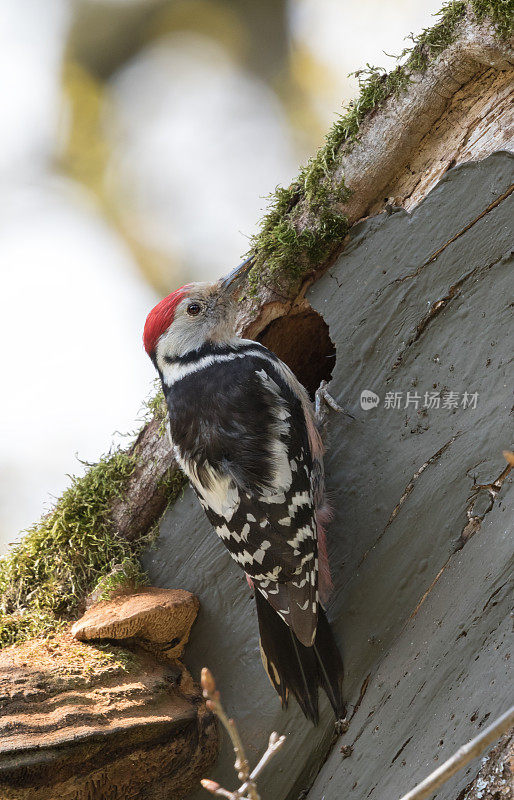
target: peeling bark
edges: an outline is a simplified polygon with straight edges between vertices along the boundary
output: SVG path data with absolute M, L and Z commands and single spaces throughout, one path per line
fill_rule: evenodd
M 496 701 L 476 676 L 482 668 L 471 664 L 476 652 L 492 659 L 503 643 L 492 635 L 503 623 L 495 608 L 507 584 L 502 570 L 508 558 L 497 543 L 499 558 L 487 565 L 492 577 L 468 601 L 463 622 L 451 615 L 455 574 L 464 593 L 468 574 L 458 575 L 463 545 L 466 559 L 485 560 L 476 551 L 484 535 L 472 537 L 499 512 L 498 497 L 510 469 L 491 482 L 477 483 L 472 498 L 468 498 L 469 459 L 477 460 L 476 451 L 496 471 L 498 429 L 490 427 L 492 411 L 481 418 L 483 430 L 468 418 L 432 420 L 429 434 L 413 411 L 392 435 L 368 419 L 357 419 L 352 429 L 339 419 L 330 427 L 338 433 L 327 455 L 327 478 L 334 491 L 335 533 L 331 545 L 335 555 L 334 629 L 344 642 L 349 663 L 347 693 L 353 700 L 351 743 L 335 748 L 311 792 L 312 799 L 355 790 L 390 800 L 378 778 L 398 775 L 408 759 L 419 769 L 413 752 L 422 741 L 433 747 L 427 758 L 439 759 L 430 737 L 443 741 L 433 722 L 427 734 L 425 693 L 436 666 L 441 669 L 430 699 L 460 691 L 460 675 L 448 677 L 447 658 L 451 647 L 466 640 L 465 669 L 471 676 L 467 696 L 480 690 L 489 704 Z M 380 392 L 399 374 L 408 386 L 415 386 L 417 356 L 432 384 L 442 390 L 454 364 L 437 365 L 431 345 L 446 319 L 479 284 L 483 290 L 488 272 L 506 270 L 507 246 L 499 234 L 513 186 L 474 196 L 473 213 L 464 214 L 448 203 L 460 225 L 449 225 L 428 194 L 450 168 L 464 161 L 481 161 L 495 151 L 513 147 L 513 47 L 498 40 L 489 25 L 466 18 L 455 41 L 398 97 L 392 97 L 363 121 L 358 142 L 346 147 L 332 182 L 349 186 L 353 194 L 344 205 L 333 205 L 351 224 L 401 205 L 398 214 L 385 214 L 354 227 L 347 252 L 339 259 L 339 243 L 305 282 L 296 296 L 282 295 L 262 282 L 256 297 L 240 303 L 239 331 L 279 349 L 304 318 L 323 314 L 332 332 L 311 328 L 319 339 L 338 347 L 333 385 L 342 404 L 372 384 Z M 307 730 L 292 703 L 286 717 L 265 689 L 246 586 L 237 583 L 228 554 L 214 549 L 212 531 L 189 494 L 167 516 L 159 552 L 146 554 L 146 565 L 164 585 L 183 585 L 209 596 L 192 642 L 191 661 L 195 669 L 209 662 L 226 686 L 236 711 L 243 708 L 243 723 L 256 747 L 267 718 L 279 712 L 290 726 L 288 743 L 300 764 L 275 776 L 274 796 L 284 799 L 311 785 L 334 734 L 325 714 L 326 730 Z M 122 495 L 113 500 L 110 516 L 118 535 L 133 541 L 151 530 L 177 491 L 176 469 L 159 414 L 145 426 L 130 449 L 136 464 Z M 493 336 L 499 338 L 496 319 L 478 329 L 491 339 L 475 342 L 469 330 L 469 308 L 478 315 L 482 294 L 460 313 L 467 326 L 467 360 L 480 351 L 480 379 L 485 385 L 486 350 Z M 244 692 L 233 686 L 233 669 L 226 652 L 242 654 L 238 677 L 247 676 Z M 413 222 L 430 243 L 411 250 L 413 259 L 401 260 L 411 245 Z M 439 203 L 449 183 L 458 192 L 458 169 L 440 182 Z M 449 337 L 442 340 L 448 362 L 462 356 Z M 491 162 L 481 172 L 499 185 L 498 166 Z M 273 329 L 274 320 L 296 318 L 291 328 Z M 430 202 L 437 232 L 425 230 Z M 398 252 L 384 248 L 383 241 L 399 236 Z M 356 749 L 342 772 L 335 759 Z M 298 200 L 300 225 L 309 226 L 310 219 Z M 437 643 L 426 660 L 426 638 L 431 636 Z M 478 254 L 483 229 L 491 244 Z M 461 714 L 461 730 L 478 718 Z M 374 253 L 382 247 L 387 270 Z M 448 597 L 437 605 L 435 596 L 446 591 Z M 255 722 L 257 704 L 265 719 Z M 362 754 L 374 754 L 371 768 Z M 409 551 L 418 524 L 418 542 Z M 384 738 L 382 731 L 392 719 L 393 725 Z M 449 720 L 444 735 L 454 736 Z M 495 366 L 497 376 L 502 376 L 501 360 Z M 461 358 L 461 375 L 469 375 Z M 422 679 L 418 670 L 425 655 Z M 437 299 L 427 300 L 428 288 Z M 472 793 L 458 800 L 475 800 Z M 446 638 L 439 636 L 444 621 Z
M 472 496 L 466 510 L 467 522 L 461 533 L 453 551 L 438 572 L 420 599 L 409 619 L 413 619 L 449 565 L 454 555 L 463 548 L 470 538 L 480 531 L 484 517 L 491 511 L 504 483 L 512 468 L 510 463 L 502 472 L 498 478 L 489 484 L 482 485 L 473 483 Z M 480 492 L 485 490 L 488 494 L 486 507 L 480 509 L 479 504 L 483 497 Z M 488 606 L 488 601 L 484 607 L 484 609 Z
M 448 170 L 460 163 L 481 160 L 495 150 L 512 150 L 514 143 L 513 111 L 514 91 L 512 69 L 491 68 L 475 75 L 454 94 L 443 113 L 419 143 L 418 149 L 385 189 L 385 195 L 408 210 L 413 209 L 444 175 Z M 370 209 L 370 215 L 379 212 L 383 207 L 381 200 Z
M 499 494 L 505 481 L 512 469 L 512 465 L 508 464 L 499 476 L 492 482 L 485 484 L 474 484 L 470 501 L 466 511 L 468 521 L 463 529 L 456 547 L 456 551 L 462 548 L 474 534 L 478 532 L 486 515 L 492 510 Z
M 459 38 L 423 74 L 416 78 L 407 92 L 398 98 L 393 97 L 364 123 L 359 143 L 343 161 L 338 175 L 345 175 L 346 183 L 355 191 L 344 211 L 352 221 L 381 208 L 375 205 L 381 196 L 393 196 L 393 192 L 386 190 L 407 167 L 411 158 L 421 150 L 421 142 L 426 136 L 425 147 L 439 134 L 434 128 L 447 114 L 457 92 L 487 69 L 506 70 L 513 68 L 514 54 L 510 46 L 499 43 L 491 27 L 485 23 L 478 25 L 468 18 L 464 21 Z M 423 191 L 419 191 L 412 205 L 417 204 L 431 187 L 425 185 Z M 432 176 L 433 185 L 439 176 Z M 476 98 L 476 86 L 472 89 Z

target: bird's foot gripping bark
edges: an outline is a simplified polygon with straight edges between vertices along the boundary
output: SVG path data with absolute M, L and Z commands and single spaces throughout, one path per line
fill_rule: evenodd
M 348 410 L 340 406 L 330 394 L 327 390 L 327 381 L 323 380 L 315 393 L 315 418 L 319 431 L 323 433 L 326 426 L 328 414 L 327 408 L 345 415 L 354 420 L 355 418 Z
M 335 725 L 335 730 L 338 735 L 341 735 L 347 732 L 349 728 L 349 720 L 345 717 L 336 720 Z

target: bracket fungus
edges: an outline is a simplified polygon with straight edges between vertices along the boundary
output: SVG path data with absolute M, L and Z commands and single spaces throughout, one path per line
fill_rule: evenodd
M 72 635 L 80 641 L 103 640 L 132 642 L 158 655 L 173 659 L 180 658 L 187 642 L 192 625 L 196 618 L 199 608 L 198 598 L 186 590 L 176 589 L 162 589 L 149 587 L 127 595 L 120 595 L 92 606 L 72 627 Z

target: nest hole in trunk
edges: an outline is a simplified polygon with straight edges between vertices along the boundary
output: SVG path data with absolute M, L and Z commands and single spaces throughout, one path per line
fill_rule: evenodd
M 288 314 L 274 320 L 258 335 L 257 339 L 289 366 L 295 375 L 307 390 L 312 400 L 318 387 L 323 380 L 330 381 L 336 358 L 336 348 L 330 337 L 328 325 L 320 314 L 310 307 L 293 314 Z

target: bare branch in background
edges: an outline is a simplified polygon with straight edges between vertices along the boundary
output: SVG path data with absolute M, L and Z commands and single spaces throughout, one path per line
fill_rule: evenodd
M 490 745 L 514 725 L 514 706 L 513 706 L 479 735 L 463 746 L 449 759 L 417 786 L 401 798 L 401 800 L 425 800 L 429 797 L 458 771 L 483 752 Z
M 285 736 L 279 736 L 276 732 L 272 732 L 269 739 L 268 747 L 256 766 L 251 772 L 246 754 L 234 720 L 229 718 L 226 714 L 221 703 L 220 693 L 217 689 L 213 676 L 208 669 L 202 668 L 201 683 L 207 707 L 215 713 L 229 734 L 234 749 L 235 757 L 234 767 L 239 779 L 242 783 L 238 790 L 231 792 L 223 788 L 217 783 L 209 779 L 203 779 L 201 783 L 203 787 L 214 795 L 227 798 L 231 800 L 261 800 L 257 787 L 256 780 L 264 768 L 275 754 L 282 746 L 285 740 Z

